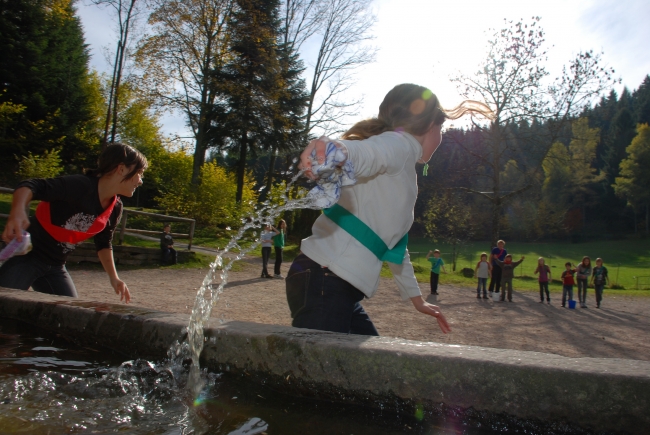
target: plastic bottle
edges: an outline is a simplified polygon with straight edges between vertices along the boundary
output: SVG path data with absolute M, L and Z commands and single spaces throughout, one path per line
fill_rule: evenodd
M 17 238 L 15 238 L 9 242 L 9 244 L 5 248 L 0 251 L 0 265 L 9 259 L 14 256 L 20 255 L 24 255 L 31 251 L 32 246 L 31 241 L 31 237 L 29 233 L 23 230 L 22 240 L 19 242 Z

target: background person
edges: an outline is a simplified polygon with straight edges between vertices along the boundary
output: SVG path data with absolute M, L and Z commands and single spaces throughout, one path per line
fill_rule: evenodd
M 260 237 L 262 256 L 263 267 L 262 270 L 261 278 L 272 278 L 267 269 L 273 243 L 273 237 L 280 233 L 268 223 L 265 228 Z
M 602 300 L 603 293 L 605 285 L 609 283 L 608 275 L 608 271 L 606 267 L 605 267 L 601 258 L 596 258 L 596 265 L 593 270 L 593 274 L 591 280 L 594 285 L 597 305 L 597 308 L 600 308 Z
M 504 247 L 506 242 L 500 239 L 497 243 L 497 247 L 493 248 L 491 252 L 492 269 L 492 273 L 489 288 L 489 292 L 492 293 L 492 292 L 499 293 L 501 288 L 502 270 L 497 261 L 504 261 L 508 251 Z
M 439 274 L 441 270 L 446 273 L 444 266 L 444 261 L 440 257 L 440 251 L 437 249 L 428 252 L 426 258 L 431 264 L 430 279 L 430 289 L 432 295 L 438 295 Z
M 281 274 L 281 265 L 283 261 L 283 249 L 285 245 L 285 234 L 287 226 L 285 220 L 281 219 L 278 224 L 277 230 L 280 232 L 273 237 L 273 244 L 275 252 L 274 277 L 281 279 L 284 277 Z
M 10 214 L 2 238 L 6 243 L 15 238 L 22 239 L 22 231 L 29 229 L 33 246 L 28 254 L 11 258 L 0 267 L 0 286 L 25 290 L 31 286 L 35 291 L 50 294 L 77 297 L 77 291 L 65 265 L 67 258 L 79 243 L 93 236 L 99 260 L 109 277 L 111 286 L 124 302 L 130 302 L 130 292 L 125 283 L 119 279 L 114 262 L 112 248 L 112 238 L 122 212 L 122 203 L 117 195 L 131 197 L 142 182 L 143 171 L 147 168 L 147 159 L 132 147 L 119 143 L 108 146 L 99 157 L 98 168 L 83 175 L 71 175 L 48 179 L 34 179 L 22 181 L 15 189 Z M 28 218 L 25 210 L 31 200 L 40 200 L 34 217 Z
M 163 264 L 177 264 L 177 252 L 174 248 L 174 242 L 173 238 L 171 234 L 171 224 L 165 224 L 162 231 L 160 238 L 160 244 Z
M 577 266 L 576 271 L 577 285 L 578 291 L 579 301 L 581 308 L 587 308 L 586 302 L 587 288 L 589 277 L 591 275 L 592 269 L 590 259 L 588 256 L 584 256 L 580 264 Z

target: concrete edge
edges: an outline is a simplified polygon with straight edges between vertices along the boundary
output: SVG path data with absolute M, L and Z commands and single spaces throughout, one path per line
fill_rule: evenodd
M 269 379 L 280 388 L 314 396 L 355 402 L 363 398 L 391 398 L 423 404 L 430 408 L 441 406 L 482 411 L 550 422 L 568 422 L 590 430 L 645 434 L 650 424 L 650 362 L 623 359 L 571 358 L 543 353 L 419 342 L 386 337 L 366 337 L 236 321 L 223 324 L 212 320 L 206 328 L 206 342 L 201 365 L 211 370 L 228 371 L 235 374 L 253 374 L 260 379 Z M 162 312 L 130 306 L 53 296 L 16 290 L 0 289 L 0 317 L 16 319 L 44 328 L 85 343 L 100 345 L 128 356 L 152 359 L 164 358 L 170 345 L 184 338 L 189 316 Z

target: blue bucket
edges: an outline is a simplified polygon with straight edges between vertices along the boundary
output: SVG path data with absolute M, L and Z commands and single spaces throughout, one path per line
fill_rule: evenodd
M 569 309 L 575 309 L 576 307 L 576 301 L 572 300 L 570 300 L 568 301 L 569 307 Z

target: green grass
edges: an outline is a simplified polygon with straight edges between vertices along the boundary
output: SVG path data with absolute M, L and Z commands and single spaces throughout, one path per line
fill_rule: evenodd
M 538 290 L 537 280 L 534 271 L 537 265 L 537 260 L 541 255 L 551 268 L 553 280 L 558 279 L 567 261 L 577 264 L 581 261 L 583 256 L 588 255 L 594 263 L 597 257 L 602 257 L 608 270 L 611 283 L 624 287 L 624 290 L 614 290 L 617 294 L 640 295 L 650 295 L 650 258 L 650 246 L 647 240 L 620 240 L 616 241 L 599 241 L 576 244 L 555 242 L 545 243 L 529 243 L 507 242 L 506 248 L 516 261 L 522 255 L 526 257 L 523 263 L 515 269 L 516 277 L 512 286 L 518 290 Z M 429 282 L 429 263 L 426 259 L 426 253 L 432 249 L 438 249 L 442 252 L 441 256 L 446 262 L 445 268 L 449 274 L 441 274 L 440 280 L 441 284 L 454 284 L 473 287 L 477 284 L 475 278 L 465 278 L 459 273 L 462 268 L 474 268 L 482 252 L 489 252 L 489 244 L 485 242 L 471 242 L 461 247 L 456 274 L 451 272 L 451 246 L 418 238 L 409 239 L 409 250 L 413 264 L 421 267 L 415 268 L 423 272 L 415 272 L 420 282 Z M 555 281 L 550 284 L 551 289 L 561 292 L 561 284 Z M 636 290 L 637 277 L 646 277 L 638 279 L 640 288 L 645 286 L 646 290 Z M 386 267 L 383 275 L 391 275 Z

